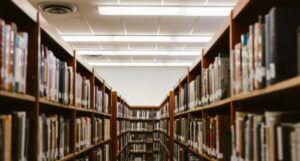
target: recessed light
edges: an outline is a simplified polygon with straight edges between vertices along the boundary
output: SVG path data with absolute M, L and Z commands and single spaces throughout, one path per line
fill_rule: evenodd
M 206 43 L 210 41 L 211 37 L 212 36 L 193 36 L 195 35 L 189 36 L 175 36 L 155 35 L 124 35 L 104 36 L 101 35 L 97 36 L 76 36 L 72 35 L 64 36 L 65 35 L 61 36 L 65 41 L 70 42 L 170 42 L 189 43 Z
M 134 67 L 138 66 L 151 67 L 169 67 L 167 66 L 172 67 L 188 67 L 192 65 L 192 63 L 103 63 L 95 62 L 91 62 L 88 64 L 94 67 L 109 66 L 130 66 Z
M 98 55 L 113 56 L 145 56 L 199 56 L 201 55 L 201 51 L 200 49 L 198 50 L 79 50 L 75 52 L 78 54 L 84 56 L 93 56 Z
M 134 5 L 109 5 L 105 6 L 101 5 L 98 9 L 100 15 L 115 15 L 136 16 L 228 16 L 233 7 L 229 7 L 209 6 L 150 6 L 140 5 L 142 6 Z

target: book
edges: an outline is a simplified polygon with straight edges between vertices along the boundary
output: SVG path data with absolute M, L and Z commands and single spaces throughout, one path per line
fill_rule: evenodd
M 269 50 L 269 53 L 266 54 L 267 84 L 270 85 L 289 78 L 299 75 L 300 70 L 297 68 L 297 64 L 299 64 L 298 59 L 299 55 L 297 55 L 297 29 L 300 25 L 299 7 L 273 7 L 268 14 L 268 20 L 265 25 L 267 30 L 266 33 L 269 33 L 266 39 L 266 46 Z M 294 19 L 290 19 L 291 16 Z
M 110 138 L 111 132 L 111 120 L 109 119 L 104 119 L 104 140 L 108 140 L 112 138 Z
M 70 153 L 70 120 L 63 117 L 64 116 L 52 115 L 47 116 L 43 113 L 39 118 L 39 160 L 56 160 Z
M 98 86 L 94 86 L 94 98 L 95 96 L 94 103 L 94 107 L 95 105 L 94 109 L 99 112 L 103 112 L 103 92 Z
M 19 93 L 26 94 L 27 67 L 28 47 L 28 33 L 24 32 L 18 32 L 17 24 L 13 23 L 7 24 L 4 20 L 0 19 L 0 77 L 1 75 L 0 84 L 0 88 L 6 91 Z

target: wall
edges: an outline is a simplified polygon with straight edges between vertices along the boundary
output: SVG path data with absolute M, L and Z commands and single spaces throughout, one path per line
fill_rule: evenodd
M 149 106 L 153 105 L 156 106 L 160 104 L 168 93 L 175 85 L 182 76 L 187 73 L 187 67 L 99 67 L 95 69 L 100 75 L 100 76 L 106 80 L 112 88 L 123 96 L 131 106 L 142 105 Z

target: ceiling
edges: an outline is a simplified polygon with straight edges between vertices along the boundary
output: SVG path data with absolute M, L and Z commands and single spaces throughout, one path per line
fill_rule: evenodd
M 60 35 L 185 35 L 189 36 L 202 35 L 213 35 L 214 33 L 223 22 L 224 17 L 199 17 L 177 16 L 100 16 L 98 10 L 98 5 L 156 5 L 197 6 L 234 6 L 237 0 L 56 0 L 60 2 L 65 2 L 77 5 L 78 10 L 73 13 L 62 15 L 58 15 L 47 13 L 43 13 L 47 20 L 53 25 Z M 99 62 L 103 63 L 120 62 L 162 62 L 166 63 L 170 62 L 185 63 L 191 63 L 201 54 L 201 50 L 207 43 L 192 43 L 170 42 L 86 42 L 68 42 L 71 46 L 78 50 L 192 50 L 199 51 L 199 55 L 193 56 L 159 56 L 155 55 L 149 56 L 138 56 L 134 55 L 118 56 L 105 55 L 95 56 L 84 56 L 90 62 Z M 55 1 L 55 0 L 30 0 L 34 6 L 38 7 L 39 3 L 49 1 Z
M 187 67 L 200 57 L 202 48 L 204 48 L 207 42 L 161 42 L 157 41 L 147 42 L 84 42 L 80 41 L 74 42 L 68 42 L 75 50 L 98 50 L 103 52 L 99 55 L 82 56 L 89 62 L 102 64 L 102 66 L 94 66 L 97 72 L 117 91 L 128 100 L 130 105 L 159 105 L 163 98 L 183 74 L 186 74 Z M 185 36 L 189 37 L 196 36 L 212 36 L 223 22 L 224 17 L 207 17 L 177 16 L 108 16 L 100 15 L 98 11 L 98 5 L 140 5 L 145 6 L 149 5 L 162 6 L 234 6 L 237 0 L 30 0 L 32 4 L 38 8 L 39 3 L 51 1 L 65 2 L 75 4 L 78 8 L 76 12 L 63 15 L 58 15 L 42 12 L 44 16 L 53 26 L 61 36 L 131 36 L 135 35 L 142 36 Z M 131 54 L 121 55 L 105 55 L 103 50 L 108 51 L 139 51 L 144 50 L 152 52 L 146 55 Z M 193 51 L 197 55 L 189 56 L 185 54 L 173 55 L 156 55 L 151 53 L 154 51 L 170 51 L 178 53 L 180 51 Z

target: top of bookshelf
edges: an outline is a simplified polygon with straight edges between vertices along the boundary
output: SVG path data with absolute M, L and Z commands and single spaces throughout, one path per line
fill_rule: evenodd
M 30 1 L 24 0 L 11 0 L 11 2 L 12 2 L 18 7 L 29 17 L 35 22 L 37 22 L 37 17 L 38 11 L 28 2 Z
M 224 39 L 228 39 L 228 48 L 229 46 L 229 32 L 230 20 L 230 16 L 227 16 L 224 20 L 221 26 L 220 27 L 209 42 L 206 46 L 204 52 L 203 51 L 203 56 L 208 56 L 210 54 L 217 54 L 213 52 L 217 50 L 218 51 L 221 46 L 221 49 L 223 45 L 226 45 L 226 41 L 222 41 L 223 37 Z
M 38 16 L 38 20 L 41 28 L 44 32 L 46 34 L 58 45 L 66 51 L 64 52 L 66 52 L 73 57 L 74 57 L 74 53 L 72 48 L 61 38 L 56 30 L 54 30 L 53 26 L 47 21 L 41 13 L 39 13 Z M 42 38 L 43 40 L 43 37 Z

